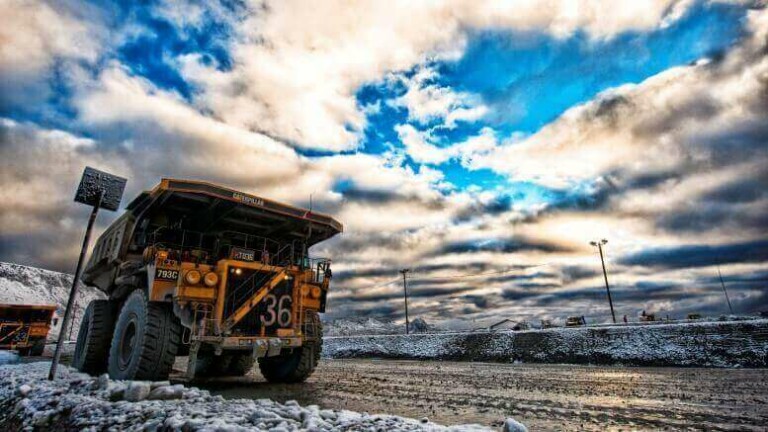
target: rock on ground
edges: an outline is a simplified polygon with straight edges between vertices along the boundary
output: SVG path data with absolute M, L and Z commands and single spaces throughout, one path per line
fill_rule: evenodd
M 213 396 L 205 390 L 162 382 L 131 382 L 110 380 L 106 375 L 92 377 L 61 365 L 56 381 L 47 381 L 50 362 L 24 364 L 0 366 L 0 430 L 44 430 L 55 429 L 70 430 L 231 431 L 264 430 L 298 431 L 484 431 L 488 429 L 478 425 L 443 426 L 432 423 L 427 419 L 418 420 L 389 415 L 361 413 L 344 410 L 326 410 L 314 405 L 303 407 L 293 400 L 282 404 L 266 399 L 253 400 L 249 399 L 225 400 L 220 396 Z M 517 431 L 526 429 L 511 429 L 517 422 L 508 419 L 504 430 Z

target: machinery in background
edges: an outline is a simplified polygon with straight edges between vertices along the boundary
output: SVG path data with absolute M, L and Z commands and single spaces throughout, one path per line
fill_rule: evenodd
M 51 325 L 55 325 L 57 320 L 54 316 L 57 307 L 53 305 L 34 305 L 0 304 L 0 350 L 16 350 L 23 356 L 29 355 L 38 356 L 42 355 Z

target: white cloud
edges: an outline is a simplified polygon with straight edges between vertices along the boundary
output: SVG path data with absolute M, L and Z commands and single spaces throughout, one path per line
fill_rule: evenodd
M 407 153 L 417 163 L 439 165 L 453 159 L 459 159 L 463 165 L 471 167 L 475 157 L 488 153 L 495 149 L 497 145 L 493 130 L 485 128 L 477 135 L 469 138 L 465 141 L 444 146 L 439 146 L 434 143 L 434 139 L 429 131 L 420 131 L 410 124 L 396 125 L 395 130 Z
M 279 1 L 250 4 L 248 16 L 238 22 L 232 49 L 234 64 L 231 71 L 219 71 L 204 65 L 193 56 L 184 60 L 184 75 L 198 85 L 201 91 L 198 102 L 232 125 L 256 130 L 308 147 L 336 151 L 356 148 L 365 122 L 364 114 L 356 104 L 355 93 L 363 83 L 379 80 L 386 72 L 407 70 L 428 59 L 457 57 L 464 49 L 467 31 L 476 28 L 492 28 L 527 31 L 539 30 L 563 38 L 580 29 L 595 38 L 608 38 L 628 30 L 651 30 L 681 15 L 680 11 L 689 5 L 688 1 L 663 0 L 647 2 L 630 2 L 605 13 L 605 3 L 595 0 L 576 2 L 568 0 L 531 1 L 444 1 L 434 2 L 380 1 L 363 3 L 338 0 L 308 4 L 296 1 Z M 428 103 L 423 115 L 441 109 L 440 104 L 451 98 L 437 89 L 425 89 Z M 483 113 L 482 108 L 455 110 L 449 122 L 476 118 Z
M 96 60 L 103 47 L 105 32 L 97 23 L 88 20 L 87 14 L 91 11 L 92 7 L 84 6 L 78 11 L 68 10 L 65 4 L 16 0 L 8 0 L 0 3 L 0 14 L 3 18 L 3 23 L 0 27 L 0 101 L 12 104 L 33 104 L 45 101 L 50 94 L 47 81 L 51 76 L 55 62 L 83 61 L 92 62 Z
M 768 75 L 768 59 L 762 54 L 764 39 L 759 34 L 765 31 L 765 12 L 751 14 L 751 25 L 756 33 L 741 46 L 716 63 L 706 62 L 669 69 L 636 85 L 626 85 L 603 92 L 593 100 L 568 110 L 562 116 L 533 135 L 522 139 L 509 140 L 494 151 L 475 156 L 470 165 L 474 168 L 490 168 L 517 181 L 532 181 L 560 189 L 615 172 L 626 176 L 690 170 L 713 162 L 719 146 L 726 145 L 717 138 L 756 127 L 765 121 L 765 80 Z
M 422 67 L 411 77 L 400 76 L 393 78 L 400 81 L 407 89 L 404 95 L 388 102 L 391 106 L 407 108 L 409 120 L 424 124 L 437 120 L 441 121 L 440 125 L 449 128 L 455 128 L 457 120 L 471 122 L 480 119 L 488 112 L 488 108 L 481 103 L 478 96 L 465 92 L 456 92 L 449 87 L 437 85 L 434 81 L 438 75 L 436 71 L 428 67 Z

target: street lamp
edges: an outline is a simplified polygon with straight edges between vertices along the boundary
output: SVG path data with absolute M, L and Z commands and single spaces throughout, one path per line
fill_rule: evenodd
M 403 285 L 404 295 L 405 307 L 406 329 L 406 334 L 409 334 L 409 324 L 408 307 L 407 284 L 407 275 L 412 269 L 403 269 L 399 271 L 403 276 Z
M 608 281 L 606 268 L 604 260 L 604 256 L 602 248 L 603 245 L 607 244 L 607 239 L 603 239 L 598 242 L 596 241 L 591 241 L 590 244 L 591 245 L 598 248 L 599 253 L 601 261 L 605 284 L 610 307 L 612 316 L 613 323 L 616 324 L 616 319 L 614 310 Z

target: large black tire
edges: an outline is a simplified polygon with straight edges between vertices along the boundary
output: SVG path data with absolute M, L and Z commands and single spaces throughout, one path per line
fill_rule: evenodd
M 79 371 L 94 375 L 104 373 L 107 369 L 107 360 L 114 327 L 115 311 L 114 304 L 108 300 L 92 300 L 88 306 L 81 321 L 76 344 L 72 365 Z
M 149 302 L 143 290 L 137 289 L 130 294 L 121 309 L 115 328 L 109 353 L 108 371 L 110 378 L 124 380 L 164 380 L 168 378 L 177 353 L 177 348 L 181 341 L 181 326 L 169 303 Z
M 45 348 L 45 340 L 46 339 L 43 338 L 36 340 L 30 350 L 30 355 L 35 356 L 42 356 Z
M 307 311 L 305 316 L 304 333 L 305 339 L 302 347 L 293 349 L 291 352 L 271 357 L 259 358 L 259 369 L 266 380 L 272 383 L 296 383 L 305 381 L 314 371 L 319 361 L 322 347 L 322 324 L 316 311 Z

